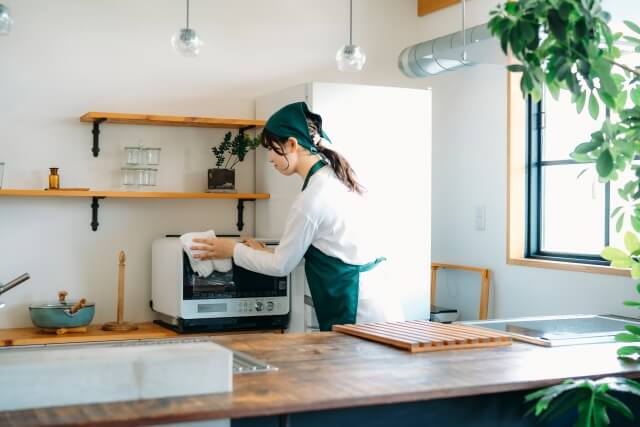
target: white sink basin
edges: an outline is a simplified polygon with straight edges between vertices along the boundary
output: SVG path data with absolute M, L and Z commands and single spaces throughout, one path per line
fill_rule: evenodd
M 152 344 L 136 341 L 114 344 L 84 344 L 0 349 L 0 411 L 66 405 L 145 399 L 226 392 L 232 391 L 232 374 L 233 352 L 210 341 L 182 342 L 157 340 Z

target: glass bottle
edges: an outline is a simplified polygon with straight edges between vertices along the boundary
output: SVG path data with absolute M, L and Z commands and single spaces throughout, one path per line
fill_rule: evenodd
M 49 189 L 58 189 L 60 188 L 58 170 L 59 168 L 55 167 L 51 167 L 50 170 L 50 174 L 48 178 L 49 184 Z

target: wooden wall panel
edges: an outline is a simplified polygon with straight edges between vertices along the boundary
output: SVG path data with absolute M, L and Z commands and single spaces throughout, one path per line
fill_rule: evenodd
M 417 0 L 417 10 L 418 16 L 423 16 L 434 11 L 444 8 L 448 7 L 455 4 L 460 3 L 460 0 Z

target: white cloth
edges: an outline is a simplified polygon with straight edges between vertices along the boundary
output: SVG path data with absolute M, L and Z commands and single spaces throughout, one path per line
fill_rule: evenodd
M 216 236 L 214 230 L 209 230 L 204 232 L 192 232 L 183 234 L 180 238 L 183 248 L 189 259 L 192 268 L 200 277 L 207 277 L 215 271 L 226 272 L 230 271 L 232 268 L 232 262 L 230 258 L 225 259 L 205 260 L 195 259 L 193 255 L 202 251 L 192 250 L 191 247 L 195 245 L 197 246 L 201 243 L 194 243 L 193 240 L 198 238 L 215 238 Z
M 299 264 L 311 244 L 327 255 L 338 258 L 348 264 L 362 265 L 372 261 L 381 255 L 381 251 L 375 248 L 376 239 L 374 215 L 367 211 L 366 198 L 349 190 L 336 176 L 330 166 L 325 166 L 316 172 L 310 179 L 306 189 L 296 197 L 287 218 L 283 234 L 278 245 L 273 253 L 253 249 L 243 244 L 236 245 L 234 251 L 234 260 L 237 265 L 255 272 L 276 276 L 288 275 Z M 382 273 L 383 262 L 372 270 L 360 275 L 358 322 L 388 321 L 403 320 L 402 308 L 392 289 L 393 284 L 385 280 Z

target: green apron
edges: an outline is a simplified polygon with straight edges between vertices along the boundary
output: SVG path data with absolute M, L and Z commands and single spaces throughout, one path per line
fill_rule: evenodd
M 359 273 L 369 271 L 386 259 L 381 257 L 370 263 L 363 265 L 356 265 L 348 264 L 337 258 L 325 254 L 311 244 L 305 254 L 305 272 L 321 331 L 330 331 L 333 324 L 355 324 L 358 305 L 359 283 Z M 302 190 L 304 191 L 311 176 L 326 164 L 323 160 L 316 162 L 307 175 Z

